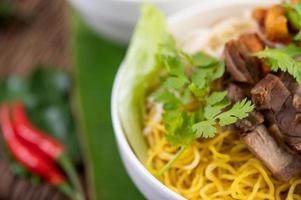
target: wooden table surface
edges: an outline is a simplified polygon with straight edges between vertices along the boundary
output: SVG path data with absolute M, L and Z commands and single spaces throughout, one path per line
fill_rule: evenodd
M 16 14 L 6 23 L 0 25 L 0 74 L 2 77 L 12 74 L 25 74 L 35 67 L 41 65 L 45 66 L 70 67 L 70 61 L 69 18 L 69 9 L 66 2 L 61 0 L 53 0 L 49 1 L 41 0 L 9 0 L 13 3 Z M 7 160 L 0 151 L 0 200 L 61 200 L 68 199 L 54 188 L 45 183 L 38 185 L 34 185 L 24 178 L 16 177 L 9 168 Z
M 13 2 L 14 7 L 16 11 L 16 17 L 10 21 L 7 25 L 0 27 L 0 64 L 1 74 L 6 75 L 10 73 L 23 73 L 28 71 L 33 67 L 40 64 L 54 66 L 66 67 L 70 65 L 70 55 L 69 34 L 70 30 L 69 21 L 69 9 L 66 2 L 62 0 L 53 0 L 49 1 L 41 0 L 8 0 Z

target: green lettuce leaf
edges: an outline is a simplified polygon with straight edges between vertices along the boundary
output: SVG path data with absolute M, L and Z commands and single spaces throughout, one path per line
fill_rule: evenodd
M 144 108 L 145 93 L 150 83 L 158 73 L 159 69 L 159 65 L 157 63 L 156 55 L 159 49 L 160 44 L 162 40 L 162 36 L 166 31 L 166 24 L 164 15 L 154 7 L 148 4 L 143 4 L 142 9 L 142 16 L 138 22 L 124 62 L 123 71 L 121 79 L 121 84 L 123 87 L 118 94 L 118 107 L 120 119 L 124 130 L 131 146 L 138 157 L 141 161 L 145 161 L 146 157 L 147 147 L 145 140 L 142 133 L 142 124 Z

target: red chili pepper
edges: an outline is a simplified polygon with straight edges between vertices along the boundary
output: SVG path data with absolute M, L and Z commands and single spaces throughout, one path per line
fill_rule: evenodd
M 24 144 L 17 136 L 10 117 L 10 110 L 9 105 L 2 105 L 0 108 L 0 123 L 5 141 L 8 147 L 12 154 L 15 158 L 17 160 L 29 170 L 33 173 L 39 175 L 45 179 L 51 184 L 55 185 L 59 185 L 65 182 L 65 178 L 62 174 L 54 164 L 55 163 L 48 161 L 50 160 L 45 160 L 45 157 L 38 153 L 33 151 Z
M 39 150 L 40 151 L 51 159 L 53 160 L 57 160 L 59 156 L 63 153 L 64 149 L 62 145 L 57 141 L 53 138 L 52 138 L 36 127 L 30 122 L 27 116 L 24 106 L 20 101 L 19 103 L 15 103 L 13 106 L 13 122 L 16 129 L 18 135 L 23 141 L 27 143 L 32 147 Z
M 53 161 L 57 161 L 58 163 L 66 173 L 73 185 L 76 189 L 75 193 L 68 193 L 67 195 L 72 197 L 76 196 L 75 200 L 76 199 L 84 199 L 84 193 L 80 181 L 72 164 L 68 158 L 64 153 L 64 149 L 62 145 L 56 140 L 37 128 L 32 124 L 28 118 L 26 113 L 25 108 L 22 102 L 14 104 L 12 110 L 13 114 L 12 119 L 13 117 L 13 124 L 17 135 L 21 140 L 23 142 L 31 149 L 35 152 L 41 154 L 49 160 Z

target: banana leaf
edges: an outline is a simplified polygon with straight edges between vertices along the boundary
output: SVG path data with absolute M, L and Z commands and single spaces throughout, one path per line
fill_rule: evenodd
M 74 13 L 72 27 L 72 41 L 74 60 L 74 69 L 75 89 L 74 93 L 75 97 L 74 108 L 76 109 L 77 119 L 81 127 L 80 138 L 89 179 L 89 187 L 92 198 L 96 200 L 106 200 L 129 199 L 134 200 L 143 198 L 132 183 L 125 171 L 118 154 L 111 123 L 110 110 L 110 100 L 112 83 L 119 64 L 124 56 L 125 52 L 125 48 L 113 44 L 101 38 L 85 25 L 78 15 Z

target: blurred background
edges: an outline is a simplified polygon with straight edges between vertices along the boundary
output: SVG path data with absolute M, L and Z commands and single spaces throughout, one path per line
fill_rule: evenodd
M 64 152 L 67 156 L 76 170 L 85 194 L 85 199 L 106 200 L 129 199 L 143 199 L 127 175 L 119 157 L 116 146 L 111 122 L 110 107 L 111 90 L 115 74 L 124 56 L 133 29 L 139 14 L 140 0 L 72 0 L 68 1 L 56 0 L 49 1 L 41 0 L 0 0 L 0 97 L 2 104 L 8 104 L 17 101 L 25 105 L 29 120 L 36 127 L 59 142 L 64 146 Z M 13 149 L 17 148 L 6 139 L 5 134 L 1 134 L 0 141 L 0 199 L 7 200 L 36 200 L 69 199 L 66 189 L 44 180 L 38 174 L 34 173 L 18 160 Z M 153 2 L 169 15 L 198 0 L 181 0 L 163 1 L 157 0 Z M 53 161 L 67 178 L 68 174 L 59 159 Z M 4 123 L 0 120 L 1 127 Z

